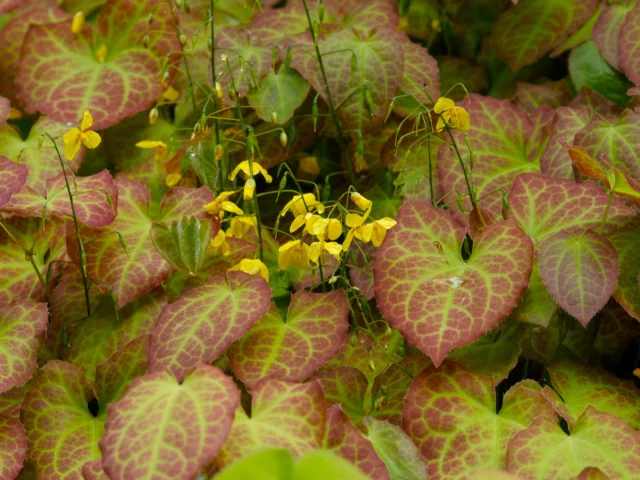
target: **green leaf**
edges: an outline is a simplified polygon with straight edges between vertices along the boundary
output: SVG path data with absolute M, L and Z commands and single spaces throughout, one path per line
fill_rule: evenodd
M 623 228 L 618 230 L 607 237 L 617 250 L 620 262 L 620 274 L 616 288 L 613 294 L 614 297 L 632 317 L 640 321 L 640 291 L 638 277 L 638 273 L 640 270 L 640 252 L 636 247 L 640 241 L 640 222 L 634 220 Z
M 554 315 L 559 308 L 543 281 L 540 272 L 540 263 L 538 258 L 534 262 L 533 269 L 527 289 L 522 299 L 511 315 L 519 321 L 541 326 L 546 328 Z
M 230 431 L 234 413 L 239 404 L 239 392 L 232 380 L 216 367 L 200 364 L 180 383 L 166 370 L 145 375 L 134 381 L 120 400 L 110 405 L 104 436 L 99 446 L 103 454 L 102 466 L 110 478 L 150 478 L 167 475 L 176 478 L 193 478 L 219 450 Z
M 298 461 L 292 480 L 317 480 L 338 479 L 367 480 L 370 478 L 365 475 L 352 464 L 329 452 L 321 450 L 316 450 L 307 453 Z
M 291 480 L 294 468 L 294 462 L 293 457 L 288 450 L 272 448 L 263 450 L 248 456 L 230 465 L 214 477 L 215 480 Z
M 328 407 L 335 405 L 340 405 L 341 409 L 351 418 L 353 422 L 359 423 L 364 417 L 368 408 L 365 408 L 365 400 L 368 387 L 368 381 L 364 374 L 358 369 L 348 366 L 326 370 L 312 377 L 319 381 L 323 389 Z
M 211 223 L 207 221 L 201 221 L 194 217 L 184 217 L 170 225 L 158 221 L 152 225 L 150 233 L 154 246 L 166 261 L 170 263 L 175 269 L 188 272 L 192 275 L 196 275 L 203 263 L 211 240 Z
M 250 105 L 256 110 L 256 114 L 265 122 L 272 122 L 274 112 L 277 119 L 276 123 L 282 125 L 289 121 L 294 114 L 296 109 L 303 103 L 310 89 L 310 84 L 296 71 L 283 64 L 277 74 L 271 71 L 261 79 L 257 87 L 250 92 L 247 96 Z
M 598 49 L 593 41 L 589 41 L 574 49 L 569 56 L 569 70 L 572 81 L 577 91 L 584 86 L 589 87 L 601 94 L 606 98 L 615 103 L 623 107 L 627 104 L 629 97 L 626 92 L 632 85 L 625 77 L 610 66 L 599 53 Z

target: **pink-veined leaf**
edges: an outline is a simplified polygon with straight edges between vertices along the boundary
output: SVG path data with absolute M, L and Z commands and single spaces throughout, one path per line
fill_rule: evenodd
M 2 184 L 0 184 L 0 208 L 7 204 L 13 195 L 21 190 L 27 179 L 28 170 L 26 166 L 14 163 L 7 157 L 3 155 L 0 155 L 0 175 L 2 175 Z
M 339 405 L 344 412 L 355 422 L 360 422 L 368 410 L 365 406 L 365 400 L 367 393 L 368 385 L 368 381 L 364 374 L 356 368 L 348 366 L 344 366 L 321 372 L 313 377 L 320 383 L 324 391 L 327 407 Z
M 236 271 L 216 276 L 204 285 L 187 290 L 174 302 L 164 307 L 151 334 L 149 353 L 149 371 L 154 372 L 169 369 L 180 381 L 199 362 L 211 362 L 220 356 L 230 344 L 242 337 L 267 311 L 271 295 L 271 291 L 262 277 Z
M 90 461 L 84 464 L 82 468 L 82 475 L 85 480 L 109 480 L 109 478 L 105 472 L 102 467 L 102 462 L 100 458 L 95 460 Z
M 314 293 L 302 290 L 293 294 L 285 323 L 273 302 L 266 315 L 259 319 L 241 339 L 229 348 L 227 354 L 234 372 L 249 388 L 253 388 L 261 379 L 269 376 L 288 381 L 302 381 L 311 375 L 333 357 L 342 346 L 348 327 L 348 319 L 349 309 L 344 291 L 339 289 L 329 293 Z
M 523 82 L 518 82 L 516 88 L 513 99 L 516 107 L 525 112 L 531 115 L 540 105 L 545 105 L 553 109 L 557 109 L 568 104 L 571 100 L 572 96 L 566 81 L 564 80 L 557 80 L 559 81 L 547 82 L 540 84 L 535 84 Z
M 0 0 L 0 14 L 4 14 L 9 13 L 19 7 L 20 5 L 24 0 Z
M 31 381 L 29 381 L 20 387 L 14 387 L 6 392 L 0 394 L 0 416 L 20 420 L 20 408 L 31 386 Z
M 593 323 L 598 325 L 596 340 L 593 343 L 590 358 L 591 362 L 602 365 L 606 368 L 615 368 L 619 363 L 620 359 L 635 337 L 640 336 L 640 322 L 630 316 L 622 306 L 612 298 L 604 309 L 597 314 L 596 319 Z
M 475 240 L 472 254 L 468 261 L 463 260 L 461 250 L 466 231 L 445 211 L 425 203 L 407 202 L 400 208 L 397 218 L 398 224 L 388 233 L 385 241 L 376 254 L 374 266 L 375 289 L 378 305 L 385 318 L 404 335 L 407 340 L 417 346 L 431 358 L 436 366 L 440 365 L 448 353 L 455 347 L 469 344 L 494 327 L 517 305 L 528 284 L 533 262 L 533 246 L 531 240 L 510 220 L 488 226 Z
M 620 66 L 629 79 L 638 86 L 640 85 L 640 43 L 638 40 L 640 33 L 640 4 L 636 3 L 635 8 L 627 13 L 624 23 L 619 31 L 617 47 L 620 61 Z
M 105 434 L 100 443 L 103 467 L 110 479 L 149 478 L 164 476 L 174 478 L 191 478 L 196 476 L 209 460 L 215 456 L 229 434 L 235 410 L 239 404 L 239 393 L 232 380 L 216 367 L 200 363 L 180 384 L 168 371 L 160 371 L 142 376 L 133 382 L 121 399 L 109 406 Z
M 620 63 L 618 40 L 622 30 L 627 14 L 633 7 L 633 2 L 622 2 L 611 4 L 605 7 L 595 24 L 592 33 L 592 38 L 604 59 L 616 70 L 621 70 Z
M 613 296 L 631 316 L 640 321 L 640 290 L 639 283 L 640 261 L 640 253 L 637 247 L 640 241 L 640 222 L 634 220 L 623 228 L 616 231 L 607 237 L 618 252 L 620 268 L 620 273 L 615 291 L 614 290 Z
M 590 406 L 578 419 L 569 437 L 561 428 L 556 421 L 544 416 L 538 417 L 529 428 L 518 433 L 509 443 L 508 450 L 507 471 L 523 478 L 571 478 L 579 474 L 586 467 L 594 465 L 612 478 L 633 478 L 640 469 L 640 440 L 638 432 L 629 427 L 627 423 L 613 415 L 601 412 Z M 545 461 L 531 461 L 543 457 Z
M 540 265 L 539 258 L 535 259 L 532 272 L 527 289 L 519 304 L 512 313 L 513 318 L 521 322 L 542 326 L 546 328 L 549 324 L 553 316 L 558 309 L 558 305 L 550 293 L 543 281 L 540 272 Z
M 24 427 L 18 419 L 10 418 L 0 415 L 0 477 L 7 480 L 13 480 L 18 474 L 23 467 L 23 463 L 27 453 L 27 441 Z
M 546 53 L 562 44 L 566 38 L 580 27 L 592 16 L 597 6 L 597 0 L 569 0 L 559 3 L 554 0 L 530 0 L 517 5 L 512 6 L 503 13 L 493 27 L 493 42 L 498 56 L 507 62 L 512 71 L 518 71 L 521 67 L 533 63 Z
M 571 361 L 561 361 L 548 366 L 551 382 L 555 390 L 562 398 L 568 414 L 567 421 L 571 427 L 584 411 L 590 406 L 595 407 L 600 412 L 613 414 L 625 421 L 636 430 L 640 430 L 640 398 L 637 388 L 632 380 L 622 380 L 600 368 L 586 365 Z
M 403 37 L 401 44 L 404 56 L 404 65 L 403 74 L 399 89 L 398 95 L 407 94 L 412 97 L 397 98 L 394 102 L 394 111 L 403 116 L 414 115 L 426 111 L 418 102 L 430 106 L 429 96 L 434 103 L 440 95 L 440 86 L 439 71 L 437 62 L 422 45 L 410 41 L 407 37 Z
M 4 97 L 0 96 L 0 128 L 4 125 L 6 121 L 9 116 L 10 110 L 10 103 L 8 99 Z
M 613 245 L 603 236 L 591 230 L 581 231 L 562 230 L 540 244 L 540 271 L 542 279 L 554 298 L 565 311 L 575 317 L 585 327 L 594 315 L 606 304 L 616 287 L 619 271 L 618 255 Z
M 95 119 L 94 129 L 100 129 L 114 125 L 124 118 L 144 110 L 153 104 L 163 89 L 157 78 L 164 54 L 181 50 L 171 24 L 173 20 L 167 4 L 161 0 L 138 2 L 130 0 L 109 0 L 97 16 L 95 29 L 86 23 L 78 36 L 72 32 L 70 22 L 32 26 L 27 33 L 21 52 L 16 81 L 20 89 L 20 97 L 28 107 L 42 112 L 61 122 L 78 122 L 87 107 Z M 104 45 L 107 51 L 105 61 L 100 61 L 96 53 Z M 143 38 L 147 34 L 150 39 L 148 48 L 143 47 Z M 151 27 L 148 23 L 148 16 L 152 11 L 155 16 Z
M 37 367 L 37 352 L 43 340 L 47 328 L 48 316 L 47 305 L 43 303 L 20 301 L 0 308 L 0 369 L 0 394 L 16 386 L 21 386 L 30 379 Z
M 383 461 L 377 455 L 370 441 L 358 432 L 349 418 L 341 409 L 339 405 L 335 405 L 327 409 L 324 443 L 323 447 L 327 450 L 332 451 L 355 465 L 363 472 L 371 478 L 378 480 L 389 480 L 389 475 L 386 467 Z
M 563 230 L 574 227 L 585 228 L 599 227 L 607 204 L 607 194 L 592 182 L 579 184 L 573 181 L 549 177 L 538 174 L 520 174 L 515 180 L 508 198 L 510 203 L 509 218 L 514 220 L 535 242 L 540 242 Z M 608 214 L 607 223 L 617 223 L 626 218 L 634 215 L 634 211 L 613 197 Z
M 535 381 L 525 380 L 518 383 L 505 394 L 502 408 L 496 414 L 496 401 L 495 384 L 492 378 L 472 373 L 456 362 L 446 362 L 439 368 L 429 367 L 414 379 L 409 389 L 403 415 L 403 428 L 418 446 L 427 463 L 430 478 L 459 478 L 484 468 L 504 469 L 507 458 L 507 443 L 519 432 L 528 428 L 537 416 L 556 417 L 553 408 L 542 395 L 540 386 Z
M 53 360 L 37 371 L 33 378 L 32 386 L 22 405 L 21 416 L 24 423 L 28 442 L 28 459 L 35 469 L 37 478 L 48 479 L 70 478 L 77 479 L 82 478 L 82 465 L 99 457 L 98 443 L 104 430 L 105 409 L 101 408 L 97 417 L 90 412 L 88 404 L 94 397 L 94 393 L 81 371 L 69 363 L 57 360 Z
M 569 104 L 570 107 L 579 108 L 587 108 L 594 113 L 599 114 L 605 118 L 615 120 L 623 111 L 623 109 L 609 100 L 599 93 L 592 89 L 586 86 L 582 86 L 576 95 Z
M 222 467 L 267 447 L 280 447 L 288 449 L 296 458 L 309 450 L 321 448 L 325 429 L 326 407 L 321 385 L 316 381 L 300 384 L 296 384 L 273 379 L 264 379 L 252 391 L 251 418 L 247 415 L 242 407 L 237 408 L 230 434 L 215 460 L 217 466 Z

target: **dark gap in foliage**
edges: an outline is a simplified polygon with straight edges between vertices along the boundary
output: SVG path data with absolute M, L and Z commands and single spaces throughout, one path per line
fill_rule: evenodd
M 98 400 L 94 397 L 88 402 L 87 406 L 89 411 L 93 417 L 97 417 L 99 413 L 99 404 Z
M 473 241 L 469 235 L 466 235 L 462 245 L 462 257 L 464 261 L 468 261 L 468 260 L 471 256 L 473 248 Z
M 560 417 L 559 420 L 559 424 L 561 428 L 564 432 L 565 434 L 570 435 L 570 430 L 567 422 L 564 418 Z

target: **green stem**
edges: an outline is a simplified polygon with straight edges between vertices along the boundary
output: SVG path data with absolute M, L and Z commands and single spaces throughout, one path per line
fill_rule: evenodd
M 185 68 L 185 73 L 188 79 L 188 88 L 192 101 L 194 112 L 197 111 L 197 107 L 190 70 L 186 57 L 182 43 L 180 39 L 181 32 L 178 26 L 178 20 L 176 17 L 171 0 L 167 0 L 168 5 L 173 19 L 173 25 L 176 32 L 177 37 L 179 41 L 181 54 Z
M 341 126 L 337 116 L 337 114 L 328 82 L 328 80 L 317 41 L 316 35 L 313 26 L 306 0 L 303 0 L 303 4 L 305 11 L 317 58 L 322 76 L 325 89 L 333 121 L 337 132 L 338 142 L 341 152 L 344 156 L 348 171 L 350 181 L 352 185 L 356 185 L 353 169 L 350 158 L 348 156 Z
M 468 171 L 459 151 L 456 141 L 446 120 L 442 117 L 442 119 L 448 134 L 451 140 L 460 164 L 462 168 L 470 199 L 473 207 L 475 208 L 477 203 L 473 191 L 470 180 Z
M 613 195 L 613 189 L 609 190 L 607 202 L 604 212 L 600 227 L 599 226 L 598 234 L 602 234 L 603 231 L 605 226 L 608 215 L 612 201 Z
M 215 55 L 215 37 L 214 14 L 214 1 L 210 0 L 210 14 L 211 36 L 211 66 L 213 82 L 212 87 L 213 91 L 212 94 L 214 106 L 214 111 L 218 113 L 219 105 L 219 100 L 215 89 L 217 74 L 216 76 Z M 220 131 L 219 122 L 217 116 L 214 116 L 215 136 L 216 145 L 214 145 L 214 163 L 215 161 L 215 148 L 220 142 Z M 224 176 L 222 166 L 222 159 L 220 159 L 220 163 L 218 166 L 218 179 L 220 192 L 224 190 Z
M 436 205 L 434 195 L 433 171 L 432 167 L 431 144 L 431 136 L 428 134 L 427 139 L 428 156 L 429 172 L 430 194 L 431 203 L 434 207 Z

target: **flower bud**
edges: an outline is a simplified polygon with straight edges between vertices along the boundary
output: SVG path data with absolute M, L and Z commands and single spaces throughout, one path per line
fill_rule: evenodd
M 221 61 L 225 63 L 228 62 L 228 56 L 225 54 L 221 54 L 220 57 Z
M 223 91 L 221 85 L 217 80 L 215 83 L 216 96 L 217 94 L 218 99 L 222 99 L 223 95 Z
M 271 122 L 275 124 L 279 123 L 278 122 L 277 112 L 274 110 L 271 115 Z
M 169 73 L 170 72 L 166 71 L 163 73 L 160 84 L 164 87 L 168 87 L 169 81 Z
M 159 114 L 158 109 L 157 107 L 154 107 L 150 110 L 149 115 L 149 123 L 150 125 L 154 125 L 156 122 Z
M 71 29 L 73 33 L 77 34 L 80 33 L 84 24 L 85 17 L 83 12 L 81 11 L 77 11 L 73 17 Z
M 150 26 L 153 22 L 154 18 L 153 13 L 149 13 L 147 20 L 147 21 Z
M 224 150 L 223 146 L 221 144 L 217 144 L 214 150 L 214 153 L 215 159 L 219 161 L 220 160 L 223 158 Z
M 286 148 L 288 140 L 287 134 L 283 131 L 281 131 L 279 139 L 281 144 L 283 148 Z
M 150 42 L 150 38 L 149 35 L 145 35 L 143 38 L 143 46 L 145 49 L 148 48 Z
M 371 371 L 375 371 L 376 369 L 376 365 L 374 360 L 372 359 L 370 359 L 368 363 L 368 366 Z
M 179 41 L 182 47 L 186 46 L 187 40 L 185 35 L 181 33 L 179 36 Z

